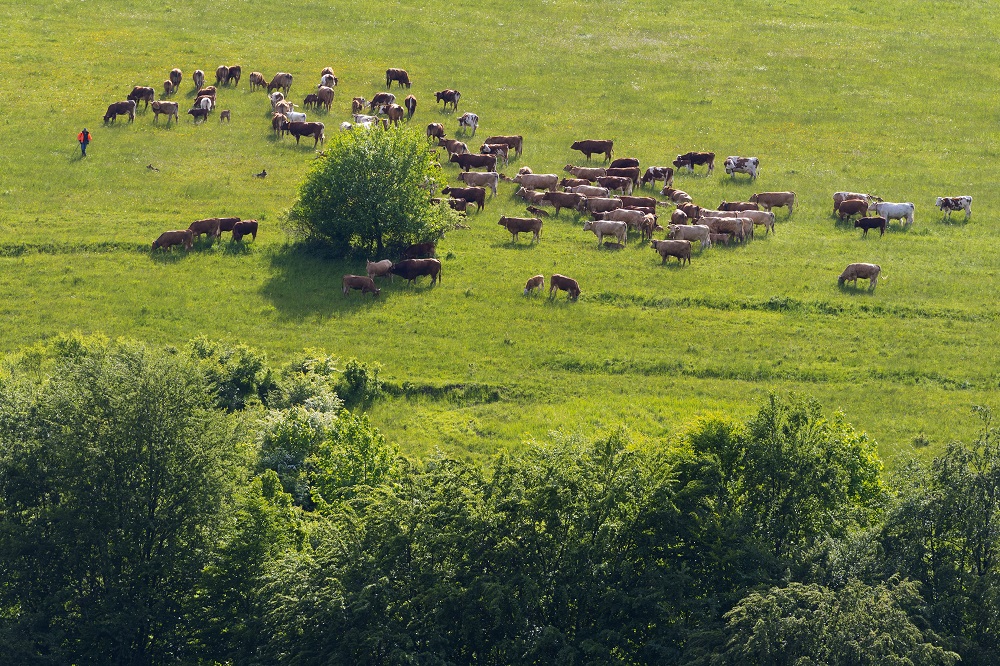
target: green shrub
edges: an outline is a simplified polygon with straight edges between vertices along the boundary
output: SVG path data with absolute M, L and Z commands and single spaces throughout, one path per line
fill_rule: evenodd
M 192 357 L 198 362 L 216 397 L 216 405 L 229 411 L 241 410 L 248 405 L 258 401 L 265 402 L 269 393 L 276 388 L 271 369 L 267 365 L 266 356 L 242 344 L 230 348 L 219 342 L 210 340 L 203 335 L 189 342 Z
M 384 383 L 379 377 L 380 365 L 374 364 L 370 366 L 355 359 L 351 359 L 347 363 L 340 380 L 336 386 L 336 391 L 347 407 L 352 409 L 357 407 L 365 408 L 384 393 Z

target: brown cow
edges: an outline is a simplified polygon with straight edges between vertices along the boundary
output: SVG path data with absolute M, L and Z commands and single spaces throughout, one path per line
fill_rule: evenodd
M 499 135 L 488 137 L 485 141 L 486 144 L 504 144 L 515 150 L 516 156 L 520 156 L 522 152 L 523 138 L 521 135 L 509 135 L 507 136 Z
M 167 97 L 171 95 L 176 89 L 172 82 L 168 79 L 163 82 L 163 93 L 162 97 Z
M 571 278 L 558 274 L 553 274 L 550 279 L 549 299 L 553 299 L 556 293 L 561 290 L 566 291 L 568 295 L 568 299 L 575 301 L 579 298 L 581 291 L 578 282 Z
M 678 169 L 682 168 L 686 168 L 693 174 L 695 165 L 708 165 L 708 174 L 711 175 L 714 170 L 715 153 L 709 152 L 690 152 L 677 156 L 672 165 Z
M 178 230 L 163 232 L 152 244 L 152 250 L 159 248 L 166 249 L 170 249 L 175 245 L 183 245 L 185 250 L 190 250 L 193 246 L 193 235 L 190 229 L 186 230 Z
M 407 112 L 407 119 L 411 119 L 415 113 L 417 106 L 417 101 L 416 97 L 412 95 L 408 95 L 404 100 L 404 106 Z
M 226 65 L 222 65 L 217 68 L 216 73 L 216 85 L 226 85 L 228 81 L 229 75 L 229 69 Z
M 583 195 L 574 193 L 558 192 L 549 191 L 543 194 L 542 199 L 554 205 L 556 216 L 562 208 L 579 209 L 580 205 L 585 205 L 587 198 Z
M 242 67 L 238 65 L 229 66 L 228 77 L 226 83 L 227 86 L 230 82 L 234 86 L 238 86 L 240 80 L 242 75 Z
M 329 112 L 331 110 L 335 95 L 333 88 L 322 86 L 317 89 L 316 95 L 320 104 Z
M 303 101 L 303 108 L 309 108 L 313 106 L 317 106 L 320 104 L 319 95 L 311 93 L 306 95 Z
M 692 203 L 679 203 L 676 208 L 682 211 L 692 220 L 697 220 L 701 218 L 702 208 Z
M 194 71 L 192 78 L 194 85 L 196 89 L 200 89 L 204 84 L 205 76 L 203 71 L 199 69 Z
M 647 168 L 641 180 L 641 185 L 651 184 L 655 189 L 656 181 L 663 180 L 665 187 L 673 184 L 674 169 L 670 167 L 655 166 Z
M 837 212 L 841 220 L 848 219 L 854 215 L 859 215 L 864 216 L 868 211 L 869 204 L 867 200 L 859 199 L 847 199 L 838 206 Z
M 155 90 L 151 87 L 135 86 L 125 99 L 129 100 L 133 100 L 137 102 L 141 101 L 145 102 L 144 109 L 148 109 L 149 105 L 154 99 Z
M 688 203 L 692 203 L 693 199 L 689 194 L 683 191 L 667 185 L 661 190 L 661 194 L 668 197 L 672 201 L 677 204 Z
M 581 152 L 585 155 L 587 160 L 590 160 L 592 154 L 604 153 L 606 161 L 611 161 L 613 153 L 613 140 L 583 140 L 574 142 L 571 146 L 571 150 L 576 150 Z
M 351 290 L 361 290 L 362 296 L 367 293 L 371 293 L 376 299 L 380 293 L 380 289 L 376 287 L 371 277 L 366 276 L 348 275 L 344 275 L 342 279 L 342 288 L 344 296 L 348 296 Z
M 293 121 L 285 123 L 285 129 L 296 138 L 297 145 L 301 136 L 310 136 L 314 138 L 314 149 L 321 141 L 325 143 L 325 135 L 324 133 L 325 127 L 324 123 L 316 122 Z
M 390 104 L 392 105 L 387 105 L 381 110 L 388 116 L 388 120 L 393 123 L 398 125 L 404 116 L 405 110 L 400 106 L 396 104 Z
M 620 199 L 624 207 L 631 207 L 654 208 L 658 203 L 654 197 L 649 197 L 621 196 Z
M 374 94 L 373 98 L 369 104 L 369 111 L 374 114 L 376 110 L 380 110 L 384 107 L 395 103 L 395 95 L 390 93 L 381 92 Z
M 512 243 L 516 243 L 518 234 L 522 232 L 531 232 L 533 235 L 533 242 L 539 242 L 542 223 L 542 219 L 536 218 L 501 217 L 498 224 L 506 228 L 512 235 Z
M 851 281 L 856 288 L 858 279 L 869 279 L 869 291 L 873 293 L 876 287 L 881 270 L 879 265 L 867 263 L 853 263 L 848 265 L 842 274 L 838 277 L 838 285 L 842 287 L 846 282 Z
M 544 288 L 544 275 L 537 275 L 529 278 L 525 285 L 523 293 L 526 296 L 535 291 L 541 292 Z
M 214 238 L 219 238 L 221 234 L 220 227 L 220 218 L 208 218 L 193 222 L 189 227 L 195 238 L 199 238 L 204 234 Z
M 635 158 L 618 158 L 611 162 L 608 168 L 610 169 L 623 168 L 638 168 L 640 165 L 639 160 Z
M 427 138 L 433 138 L 444 139 L 445 135 L 445 131 L 444 126 L 440 123 L 431 123 L 427 125 L 426 134 Z
M 760 210 L 758 204 L 750 202 L 726 202 L 724 199 L 719 206 L 717 210 L 724 211 L 746 211 L 751 210 L 756 211 Z
M 502 159 L 505 166 L 509 165 L 508 156 L 509 147 L 505 144 L 494 144 L 484 143 L 480 148 L 480 153 L 494 155 Z
M 792 213 L 796 199 L 795 192 L 765 192 L 753 194 L 748 200 L 758 204 L 766 211 L 770 211 L 774 208 L 781 207 L 787 207 L 790 216 Z
M 565 188 L 583 186 L 588 186 L 592 181 L 582 178 L 564 178 L 559 182 L 560 186 Z
M 543 192 L 527 189 L 522 186 L 515 193 L 515 195 L 520 197 L 530 203 L 541 205 L 547 202 L 546 196 L 550 193 L 548 192 Z
M 286 96 L 287 96 L 293 80 L 292 75 L 288 73 L 278 72 L 267 85 L 267 92 L 269 93 L 273 90 L 281 89 Z
M 729 234 L 742 243 L 746 238 L 743 231 L 743 225 L 739 218 L 707 218 L 700 221 L 707 225 L 712 233 L 725 233 Z
M 227 109 L 220 111 L 220 123 L 224 121 L 231 122 L 231 111 Z
M 442 265 L 440 260 L 431 258 L 424 259 L 405 259 L 393 265 L 390 270 L 394 275 L 399 275 L 405 279 L 410 283 L 414 283 L 417 278 L 421 276 L 428 275 L 432 277 L 431 284 L 436 284 L 442 275 Z
M 612 176 L 625 177 L 632 180 L 634 186 L 638 186 L 640 178 L 640 171 L 638 167 L 609 167 L 606 172 L 606 176 Z
M 603 212 L 609 212 L 622 207 L 622 202 L 616 198 L 606 198 L 594 197 L 592 198 L 585 198 L 577 208 L 578 211 L 583 212 L 587 211 L 592 213 Z
M 241 242 L 244 236 L 249 235 L 255 240 L 258 229 L 258 222 L 255 220 L 241 220 L 234 225 L 232 232 L 232 241 Z
M 689 219 L 687 215 L 683 210 L 678 209 L 673 211 L 671 215 L 671 220 L 670 224 L 675 225 L 685 225 L 689 223 Z
M 391 68 L 386 70 L 386 82 L 387 90 L 390 89 L 393 81 L 397 82 L 400 88 L 401 87 L 411 88 L 411 82 L 406 71 L 402 69 Z
M 109 105 L 104 118 L 105 123 L 109 122 L 114 123 L 118 115 L 129 115 L 129 122 L 134 122 L 136 103 L 134 100 L 128 100 L 113 103 Z
M 280 113 L 272 113 L 272 129 L 275 134 L 284 135 L 288 124 L 287 117 Z
M 633 183 L 629 178 L 617 176 L 603 176 L 596 179 L 600 186 L 612 190 L 619 190 L 624 194 L 628 194 L 632 193 Z
M 643 240 L 651 240 L 655 231 L 664 229 L 658 224 L 655 215 L 647 214 L 641 224 L 640 229 Z
M 447 89 L 435 93 L 436 98 L 436 102 L 443 102 L 445 110 L 450 103 L 453 107 L 453 108 L 457 113 L 457 108 L 461 95 L 459 91 L 451 89 Z
M 239 217 L 227 217 L 225 218 L 219 218 L 219 225 L 220 235 L 224 232 L 232 232 L 236 224 L 241 221 Z
M 460 154 L 465 154 L 469 152 L 466 144 L 456 139 L 439 138 L 438 143 L 439 147 L 445 147 L 449 155 Z
M 154 123 L 158 122 L 158 114 L 166 114 L 168 125 L 172 116 L 175 120 L 179 120 L 178 116 L 179 106 L 178 102 L 168 101 L 164 101 L 153 101 L 151 105 L 154 115 Z
M 213 102 L 215 101 L 217 94 L 217 89 L 215 85 L 209 86 L 199 89 L 195 97 L 207 96 L 212 98 Z
M 436 243 L 435 241 L 413 244 L 409 246 L 403 251 L 401 255 L 403 259 L 432 258 L 436 255 Z
M 170 72 L 168 77 L 172 84 L 175 90 L 181 84 L 183 76 L 182 71 L 178 68 L 173 68 Z
M 730 234 L 722 233 L 717 234 L 712 232 L 710 235 L 710 240 L 713 245 L 719 244 L 720 245 L 728 245 L 731 237 Z
M 463 171 L 468 171 L 472 168 L 484 168 L 490 172 L 495 172 L 497 159 L 495 155 L 488 155 L 465 153 L 467 154 L 452 154 L 449 161 L 457 164 L 461 167 Z
M 364 110 L 368 103 L 363 97 L 354 97 L 352 101 L 352 114 L 361 114 Z
M 252 72 L 249 77 L 249 81 L 251 92 L 258 88 L 266 88 L 267 82 L 262 73 L 258 72 Z
M 683 265 L 685 261 L 690 265 L 692 242 L 687 240 L 651 240 L 651 247 L 655 249 L 660 255 L 662 259 L 661 265 L 667 262 L 668 257 L 678 257 L 679 265 Z
M 486 189 L 482 187 L 467 187 L 463 188 L 455 187 L 444 187 L 441 194 L 448 194 L 453 197 L 465 200 L 470 203 L 476 203 L 478 211 L 484 207 L 486 198 Z

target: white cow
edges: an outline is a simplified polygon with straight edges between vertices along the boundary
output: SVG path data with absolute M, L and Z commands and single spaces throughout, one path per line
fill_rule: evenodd
M 888 224 L 893 219 L 905 220 L 905 224 L 909 225 L 913 225 L 914 212 L 915 208 L 913 203 L 874 202 L 869 205 L 868 210 L 869 214 L 873 212 L 877 215 L 885 218 Z
M 354 126 L 352 123 L 348 122 L 345 121 L 340 124 L 340 130 L 343 131 L 348 131 L 352 130 Z
M 472 128 L 472 136 L 475 135 L 479 119 L 477 115 L 473 113 L 465 112 L 458 120 L 460 129 L 463 128 Z
M 213 103 L 211 97 L 203 96 L 196 99 L 195 103 L 195 107 L 206 110 L 211 110 L 213 107 Z
M 950 220 L 950 216 L 953 211 L 964 210 L 966 214 L 965 221 L 969 220 L 971 216 L 971 210 L 972 196 L 961 196 L 957 197 L 938 197 L 936 200 L 936 205 L 944 214 L 945 212 Z
M 322 76 L 320 84 L 316 87 L 327 87 L 332 88 L 337 85 L 337 80 L 335 76 L 328 74 Z
M 728 156 L 725 161 L 725 165 L 726 173 L 734 177 L 736 173 L 744 173 L 750 175 L 752 180 L 757 178 L 759 167 L 759 159 L 756 157 L 750 157 Z
M 711 229 L 706 225 L 674 225 L 672 224 L 668 226 L 668 239 L 677 240 L 700 241 L 702 249 L 711 247 Z
M 285 114 L 289 122 L 296 122 L 294 121 L 302 122 L 306 122 L 306 113 L 297 112 L 289 111 L 285 113 Z
M 499 179 L 499 174 L 496 172 L 462 172 L 458 174 L 460 180 L 471 186 L 488 187 L 492 192 L 493 196 L 497 196 L 497 191 Z
M 370 123 L 377 123 L 379 119 L 375 116 L 360 114 L 353 114 L 354 122 L 359 124 Z
M 520 174 L 520 173 L 512 179 L 513 182 L 521 184 L 523 188 L 530 190 L 535 189 L 547 189 L 551 191 L 555 190 L 559 180 L 559 176 L 555 174 Z
M 584 231 L 592 231 L 597 237 L 599 247 L 601 246 L 604 236 L 611 236 L 617 239 L 617 241 L 623 244 L 627 244 L 627 231 L 628 227 L 625 222 L 606 220 L 599 220 L 595 221 L 586 221 L 583 228 Z
M 270 100 L 273 110 L 277 103 L 282 101 L 285 99 L 283 93 L 275 91 L 269 95 Z
M 595 216 L 599 215 L 601 220 L 620 221 L 633 228 L 640 229 L 646 217 L 646 213 L 638 210 L 620 208 L 604 213 L 595 213 Z
M 608 189 L 603 187 L 584 185 L 569 187 L 564 188 L 564 192 L 568 192 L 582 194 L 589 197 L 608 197 L 609 193 Z

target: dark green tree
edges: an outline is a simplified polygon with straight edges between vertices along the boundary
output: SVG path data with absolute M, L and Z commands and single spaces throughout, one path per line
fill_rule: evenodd
M 370 258 L 377 258 L 411 244 L 435 239 L 455 218 L 447 206 L 431 204 L 430 198 L 441 186 L 440 169 L 434 166 L 434 156 L 428 152 L 426 138 L 416 130 L 400 127 L 387 130 L 344 132 L 337 134 L 327 145 L 324 156 L 316 160 L 300 188 L 298 198 L 290 210 L 289 220 L 307 237 L 320 240 L 341 257 L 357 250 Z

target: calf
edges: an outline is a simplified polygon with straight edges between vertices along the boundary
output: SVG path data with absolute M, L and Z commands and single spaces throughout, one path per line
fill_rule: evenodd
M 781 207 L 787 207 L 789 216 L 792 214 L 794 205 L 796 201 L 796 196 L 794 192 L 765 192 L 763 193 L 755 193 L 749 199 L 749 201 L 760 205 L 766 211 L 770 211 L 774 208 Z
M 972 196 L 960 196 L 958 197 L 938 197 L 935 204 L 942 212 L 947 214 L 949 221 L 952 211 L 965 210 L 965 220 L 968 221 L 971 216 L 971 210 Z
M 458 164 L 464 171 L 468 171 L 472 168 L 484 168 L 488 171 L 495 172 L 497 159 L 495 155 L 487 155 L 466 153 L 464 154 L 452 154 L 449 161 Z
M 472 129 L 472 136 L 474 136 L 478 126 L 478 114 L 467 112 L 458 118 L 459 128 L 462 129 Z
M 369 278 L 389 276 L 392 281 L 393 274 L 391 272 L 391 268 L 393 264 L 391 260 L 386 259 L 376 262 L 366 261 L 366 273 Z
M 540 192 L 520 187 L 515 194 L 523 199 L 527 202 L 540 205 L 545 203 L 547 199 L 545 198 L 550 194 L 554 194 L 551 192 Z
M 272 113 L 272 130 L 275 134 L 279 134 L 283 135 L 285 133 L 287 126 L 287 117 L 280 113 Z
M 229 67 L 222 65 L 217 68 L 216 73 L 216 85 L 224 85 L 228 82 L 229 74 Z
M 617 241 L 623 244 L 627 244 L 627 224 L 623 222 L 606 220 L 595 220 L 591 221 L 586 221 L 583 228 L 584 231 L 592 231 L 597 236 L 598 248 L 603 241 L 604 236 L 611 236 L 617 239 Z
M 240 217 L 228 217 L 226 218 L 219 218 L 219 225 L 220 235 L 224 232 L 232 232 L 234 229 L 236 224 L 240 222 Z
M 842 287 L 848 281 L 852 282 L 856 288 L 858 279 L 869 279 L 869 291 L 873 293 L 876 287 L 881 270 L 879 265 L 867 263 L 853 263 L 848 265 L 842 274 L 838 277 L 838 285 Z
M 443 102 L 444 109 L 447 109 L 448 105 L 451 104 L 457 113 L 457 108 L 461 95 L 459 91 L 451 89 L 446 89 L 435 93 L 436 102 Z
M 326 111 L 332 110 L 332 105 L 335 96 L 335 92 L 332 87 L 326 86 L 322 86 L 317 89 L 316 97 L 317 96 L 319 104 L 321 104 Z
M 566 291 L 569 299 L 575 301 L 579 298 L 581 291 L 577 281 L 571 278 L 558 274 L 553 274 L 550 279 L 549 299 L 553 299 L 555 294 L 559 291 Z
M 388 116 L 388 120 L 393 123 L 398 125 L 404 116 L 405 110 L 401 106 L 394 104 L 383 107 L 384 113 Z
M 492 192 L 494 198 L 497 194 L 499 178 L 499 174 L 495 172 L 463 172 L 458 174 L 458 178 L 467 185 L 471 186 L 488 187 Z
M 305 108 L 316 107 L 320 104 L 319 95 L 311 93 L 306 95 L 303 101 L 303 107 Z
M 729 245 L 730 236 L 729 234 L 721 233 L 719 234 L 713 233 L 710 234 L 710 239 L 713 244 L 720 245 Z
M 755 157 L 728 156 L 725 161 L 725 165 L 726 173 L 730 175 L 734 179 L 736 173 L 742 173 L 750 175 L 752 180 L 757 178 L 759 169 L 759 159 Z
M 228 110 L 220 110 L 220 123 L 224 121 L 227 122 L 231 122 L 231 111 L 227 109 Z
M 170 96 L 176 89 L 172 82 L 168 79 L 163 82 L 163 97 Z
M 203 71 L 199 69 L 193 72 L 192 77 L 193 82 L 196 89 L 201 89 L 204 84 L 205 76 Z
M 321 80 L 317 87 L 327 87 L 332 88 L 336 86 L 338 82 L 337 78 L 331 74 L 321 74 Z
M 170 249 L 175 245 L 182 245 L 185 250 L 190 250 L 193 246 L 193 236 L 192 232 L 189 228 L 188 230 L 178 230 L 163 232 L 152 244 L 152 250 L 156 250 L 157 248 Z
M 726 202 L 724 199 L 719 205 L 718 210 L 723 211 L 749 211 L 751 210 L 755 211 L 759 210 L 758 204 L 750 202 Z
M 668 257 L 677 257 L 680 266 L 686 261 L 690 265 L 691 257 L 691 242 L 687 240 L 651 240 L 651 247 L 655 249 L 660 255 L 662 259 L 661 265 L 667 262 Z
M 548 191 L 542 195 L 542 199 L 554 205 L 556 216 L 562 208 L 579 209 L 580 206 L 586 202 L 586 196 L 574 193 Z
M 737 218 L 707 218 L 704 223 L 710 228 L 711 233 L 724 233 L 728 234 L 740 242 L 744 242 L 746 238 L 743 229 L 742 222 Z
M 655 231 L 658 230 L 662 230 L 662 226 L 657 223 L 655 215 L 647 214 L 644 219 L 640 228 L 641 230 L 643 240 L 651 240 Z
M 175 90 L 181 84 L 183 75 L 181 70 L 177 68 L 173 68 L 170 72 L 168 77 L 172 84 Z
M 482 210 L 485 204 L 486 190 L 482 187 L 468 187 L 464 188 L 450 187 L 444 187 L 441 194 L 448 194 L 453 197 L 465 200 L 470 203 L 475 203 L 477 206 L 477 210 Z
M 713 174 L 714 168 L 715 153 L 710 152 L 689 152 L 678 156 L 673 162 L 674 168 L 687 168 L 690 173 L 694 173 L 694 167 L 698 165 L 708 165 L 708 175 Z
M 228 78 L 225 85 L 227 85 L 231 82 L 234 86 L 238 86 L 240 80 L 242 75 L 242 67 L 239 65 L 235 65 L 233 66 L 229 66 Z
M 533 242 L 540 242 L 540 233 L 542 225 L 542 219 L 536 218 L 501 217 L 498 224 L 506 228 L 512 235 L 512 243 L 516 243 L 518 234 L 522 232 L 531 232 L 533 235 Z
M 863 229 L 863 237 L 866 237 L 869 230 L 872 229 L 879 229 L 880 233 L 880 236 L 884 236 L 887 224 L 887 220 L 883 217 L 874 216 L 870 217 L 864 217 L 860 218 L 854 222 L 854 227 Z
M 677 204 L 686 203 L 692 203 L 693 199 L 689 194 L 683 191 L 679 190 L 667 185 L 661 190 L 661 194 L 668 197 L 672 201 Z
M 354 97 L 352 101 L 352 114 L 361 114 L 369 102 L 362 97 Z
M 525 285 L 523 293 L 526 296 L 536 291 L 541 292 L 544 288 L 544 275 L 537 275 L 528 279 Z
M 502 135 L 488 137 L 485 141 L 486 144 L 503 144 L 515 150 L 516 156 L 520 156 L 522 152 L 523 138 L 521 135 L 510 135 L 506 136 Z
M 351 290 L 360 290 L 363 294 L 370 293 L 377 298 L 380 293 L 380 289 L 376 287 L 372 278 L 367 276 L 348 275 L 344 275 L 342 279 L 342 288 L 344 296 L 348 296 Z
M 394 275 L 399 275 L 412 284 L 419 277 L 427 275 L 431 276 L 431 285 L 437 284 L 442 275 L 442 265 L 440 260 L 431 258 L 423 259 L 405 259 L 393 265 L 390 270 Z
M 292 84 L 293 78 L 291 74 L 284 72 L 278 72 L 267 85 L 268 94 L 273 90 L 281 89 L 286 96 L 288 93 Z
M 250 235 L 255 241 L 258 230 L 258 222 L 255 220 L 241 220 L 234 225 L 232 232 L 232 240 L 236 242 L 241 242 L 244 237 Z
M 685 225 L 689 222 L 687 214 L 683 211 L 679 209 L 672 211 L 670 225 Z
M 611 161 L 613 153 L 613 140 L 583 140 L 574 142 L 571 146 L 571 150 L 576 150 L 581 152 L 585 155 L 587 160 L 590 160 L 592 154 L 599 154 L 604 153 L 606 161 Z
M 651 184 L 655 188 L 656 182 L 661 180 L 664 181 L 664 186 L 669 186 L 673 184 L 674 169 L 670 167 L 654 166 L 647 168 L 640 182 L 641 185 Z
M 769 232 L 774 233 L 775 214 L 771 211 L 757 211 L 749 210 L 749 211 L 740 211 L 739 216 L 751 219 L 754 225 L 765 227 L 765 233 Z
M 197 124 L 199 118 L 206 120 L 209 114 L 209 110 L 202 108 L 191 108 L 187 113 L 192 116 L 195 123 Z

